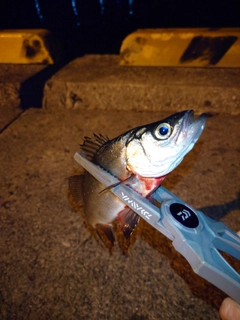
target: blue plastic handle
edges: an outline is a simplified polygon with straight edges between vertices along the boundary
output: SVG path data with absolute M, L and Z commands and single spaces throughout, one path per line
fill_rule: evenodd
M 118 185 L 109 190 L 113 193 L 134 211 L 155 228 L 173 241 L 173 247 L 187 259 L 195 273 L 196 273 L 216 286 L 235 300 L 240 304 L 240 275 L 224 258 L 218 250 L 225 252 L 240 260 L 240 237 L 223 223 L 211 219 L 205 216 L 202 212 L 195 210 L 178 197 L 163 187 L 159 187 L 152 195 L 153 202 L 156 201 L 162 204 L 160 208 L 124 184 L 118 184 L 119 180 L 103 169 L 86 159 L 85 156 L 78 152 L 74 155 L 75 160 L 106 187 L 116 184 Z

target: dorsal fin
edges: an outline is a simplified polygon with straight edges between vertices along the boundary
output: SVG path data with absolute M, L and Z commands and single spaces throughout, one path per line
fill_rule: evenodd
M 103 135 L 99 134 L 93 134 L 94 137 L 92 138 L 86 136 L 85 135 L 83 144 L 80 145 L 81 149 L 90 161 L 91 160 L 92 160 L 94 156 L 97 152 L 102 146 L 104 144 L 109 141 L 109 138 L 106 136 L 105 138 Z

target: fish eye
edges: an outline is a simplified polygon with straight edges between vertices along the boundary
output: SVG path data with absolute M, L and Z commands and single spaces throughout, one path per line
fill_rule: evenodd
M 171 126 L 167 123 L 163 123 L 158 126 L 157 127 L 155 130 L 155 134 L 156 138 L 162 140 L 168 138 L 171 134 L 172 130 Z

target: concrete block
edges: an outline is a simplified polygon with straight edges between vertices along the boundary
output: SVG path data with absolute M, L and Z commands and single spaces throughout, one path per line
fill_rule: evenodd
M 36 90 L 33 94 L 34 88 L 32 77 L 34 76 L 46 68 L 46 65 L 27 65 L 19 64 L 21 65 L 11 64 L 0 64 L 0 79 L 3 79 L 0 82 L 0 132 L 22 113 L 23 109 L 21 105 L 24 101 L 23 102 L 24 98 L 36 95 Z M 29 79 L 31 79 L 31 86 L 29 86 L 29 89 L 23 90 L 24 83 Z M 41 86 L 39 81 L 37 86 L 35 84 L 35 88 Z M 34 108 L 34 105 L 30 106 Z
M 32 29 L 30 30 L 4 30 L 0 31 L 0 63 L 28 64 L 52 64 L 61 60 L 62 52 L 59 41 L 48 30 L 40 29 Z
M 200 28 L 196 29 L 141 29 L 134 32 L 127 36 L 122 43 L 120 51 L 121 58 L 120 65 L 137 66 L 167 66 L 190 67 L 199 67 L 203 66 L 214 67 L 240 67 L 240 29 L 235 28 L 223 29 L 213 29 Z
M 46 82 L 44 92 L 43 107 L 49 110 L 70 109 L 91 110 L 135 110 L 139 111 L 180 110 L 192 108 L 199 112 L 225 112 L 233 114 L 239 113 L 240 109 L 240 93 L 239 89 L 240 69 L 208 68 L 187 68 L 171 67 L 173 68 L 159 67 L 152 68 L 144 67 L 124 67 L 119 65 L 120 56 L 115 55 L 89 55 L 81 58 L 77 58 L 62 69 Z

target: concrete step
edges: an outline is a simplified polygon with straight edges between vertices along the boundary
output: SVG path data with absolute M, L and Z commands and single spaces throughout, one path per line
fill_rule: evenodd
M 192 108 L 199 112 L 226 112 L 232 114 L 238 114 L 240 110 L 240 93 L 239 89 L 240 69 L 214 68 L 146 67 L 124 67 L 119 65 L 120 57 L 116 55 L 89 55 L 75 59 L 62 69 L 46 82 L 44 92 L 43 107 L 49 110 L 70 109 L 91 110 L 95 109 L 102 110 L 135 110 L 142 111 L 175 110 L 175 111 Z

